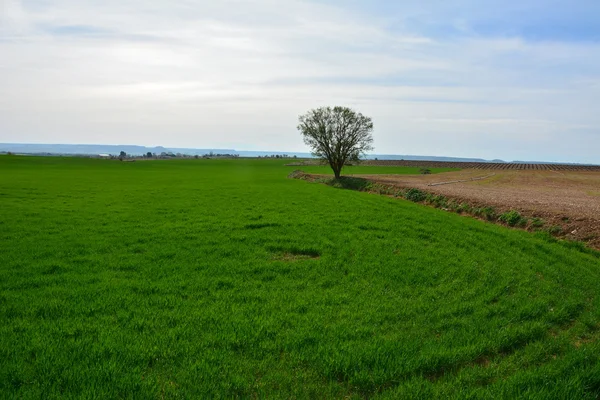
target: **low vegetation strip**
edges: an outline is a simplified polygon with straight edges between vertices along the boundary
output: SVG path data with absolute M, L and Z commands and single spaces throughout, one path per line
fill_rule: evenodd
M 594 191 L 600 184 L 600 173 L 588 171 L 495 171 L 494 175 L 483 180 L 471 181 L 470 178 L 481 177 L 481 172 L 477 170 L 463 170 L 434 176 L 366 175 L 361 176 L 385 185 L 391 185 L 403 188 L 416 188 L 452 199 L 457 202 L 469 204 L 473 207 L 493 207 L 500 213 L 515 210 L 531 218 L 541 219 L 555 231 L 560 231 L 562 236 L 572 240 L 583 241 L 596 248 L 600 247 L 600 203 Z M 441 181 L 452 181 L 457 182 L 450 185 L 430 186 L 430 184 Z
M 546 238 L 403 201 L 286 178 L 290 171 L 280 160 L 183 160 L 122 163 L 118 161 L 68 158 L 0 157 L 0 398 L 558 398 L 591 399 L 600 396 L 600 268 L 597 256 Z

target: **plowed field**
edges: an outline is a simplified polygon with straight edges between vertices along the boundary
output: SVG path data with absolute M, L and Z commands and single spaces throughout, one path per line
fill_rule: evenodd
M 370 160 L 360 163 L 364 165 L 391 166 L 425 167 L 430 168 L 450 168 L 473 169 L 502 170 L 538 170 L 542 171 L 546 170 L 555 171 L 596 171 L 600 172 L 600 165 L 564 164 L 511 163 L 461 162 L 420 161 L 388 160 Z

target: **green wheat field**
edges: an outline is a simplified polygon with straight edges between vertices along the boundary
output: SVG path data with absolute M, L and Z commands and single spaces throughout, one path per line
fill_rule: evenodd
M 411 398 L 473 398 L 590 399 L 600 397 L 600 254 L 538 234 L 502 227 L 402 200 L 286 178 L 294 168 L 277 159 L 119 161 L 69 158 L 0 156 L 0 398 L 150 398 L 298 398 Z M 416 168 L 352 167 L 347 173 L 417 173 Z

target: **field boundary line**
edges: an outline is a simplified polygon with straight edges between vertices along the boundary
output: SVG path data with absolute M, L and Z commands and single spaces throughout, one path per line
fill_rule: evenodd
M 600 237 L 596 231 L 590 231 L 588 227 L 599 226 L 600 220 L 587 217 L 581 218 L 571 215 L 551 212 L 540 214 L 539 210 L 525 207 L 521 205 L 491 203 L 458 195 L 446 195 L 433 191 L 434 187 L 425 185 L 421 188 L 417 188 L 406 182 L 392 182 L 371 177 L 367 178 L 355 177 L 343 177 L 337 180 L 325 175 L 313 174 L 308 174 L 300 170 L 295 170 L 287 178 L 298 179 L 323 184 L 337 188 L 370 193 L 401 199 L 450 212 L 470 216 L 488 222 L 503 226 L 534 232 L 544 232 L 553 238 L 563 239 L 569 242 L 578 243 L 584 246 L 583 250 L 600 258 Z M 512 212 L 521 215 L 521 221 L 519 225 L 510 225 L 499 218 L 503 215 Z M 407 192 L 416 192 L 417 197 L 413 199 L 407 197 Z M 586 236 L 575 235 L 581 227 Z M 495 175 L 491 174 L 483 177 L 473 178 L 479 180 Z

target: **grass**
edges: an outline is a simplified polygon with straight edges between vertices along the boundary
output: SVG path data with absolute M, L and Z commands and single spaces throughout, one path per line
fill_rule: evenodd
M 421 167 L 407 167 L 385 166 L 375 166 L 358 165 L 354 166 L 347 166 L 343 168 L 342 175 L 377 174 L 411 174 L 416 175 L 421 174 Z M 334 175 L 330 167 L 326 165 L 308 165 L 306 166 L 293 166 L 287 167 L 291 173 L 291 171 L 299 169 L 307 173 L 314 174 L 319 174 Z M 446 172 L 458 171 L 458 168 L 429 168 L 431 174 Z
M 600 394 L 600 265 L 598 254 L 551 241 L 548 236 L 504 228 L 405 201 L 286 178 L 289 170 L 281 160 L 181 160 L 122 163 L 118 161 L 0 156 L 0 398 L 365 398 L 597 398 Z

